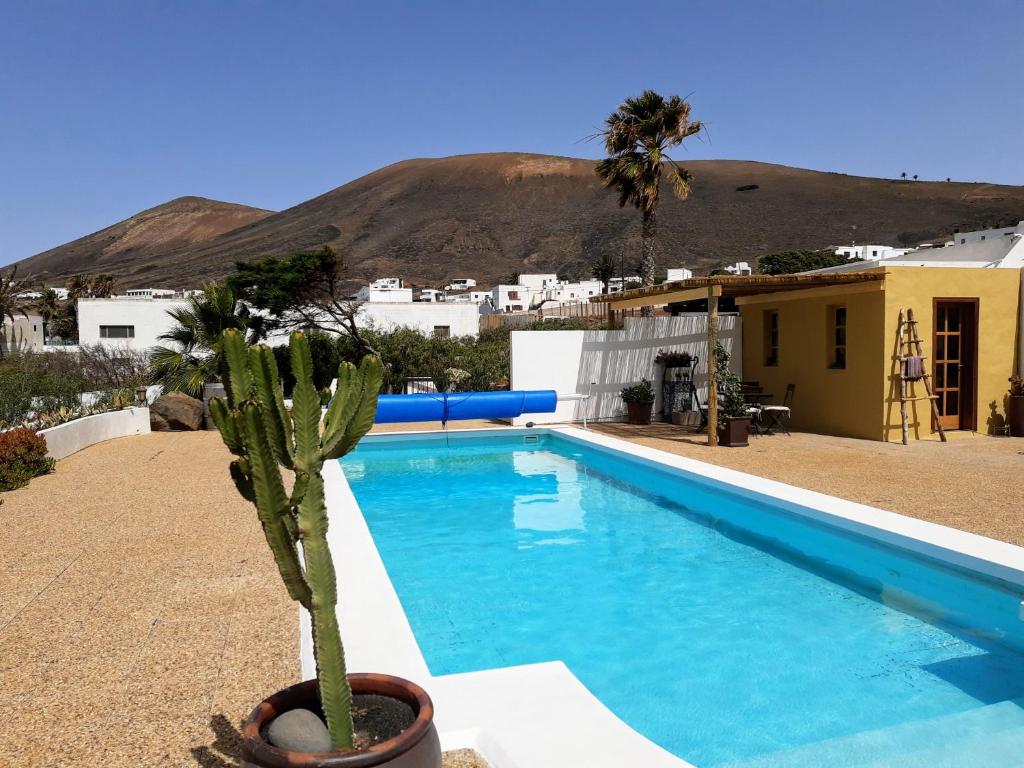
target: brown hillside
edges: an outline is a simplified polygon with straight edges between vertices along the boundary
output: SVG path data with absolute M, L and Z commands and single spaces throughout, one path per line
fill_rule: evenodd
M 602 189 L 594 173 L 594 161 L 538 155 L 501 153 L 405 161 L 382 169 L 279 213 L 260 218 L 225 234 L 171 250 L 152 252 L 142 247 L 103 268 L 121 275 L 124 285 L 155 284 L 184 287 L 226 274 L 234 261 L 331 244 L 346 257 L 353 280 L 399 274 L 415 284 L 436 284 L 451 276 L 473 276 L 484 283 L 499 280 L 516 271 L 566 271 L 585 276 L 590 262 L 602 252 L 635 259 L 640 220 L 633 208 L 619 209 L 614 193 Z M 953 231 L 1024 219 L 1024 188 L 977 183 L 905 182 L 826 173 L 755 162 L 711 160 L 685 163 L 694 175 L 692 198 L 679 202 L 665 189 L 660 216 L 660 265 L 704 269 L 785 249 L 822 247 L 832 244 L 943 240 Z M 65 271 L 81 270 L 85 263 L 65 255 Z M 63 253 L 69 245 L 47 253 Z
M 55 283 L 72 274 L 107 272 L 121 277 L 130 273 L 164 275 L 173 270 L 161 270 L 157 266 L 174 262 L 163 262 L 162 254 L 177 248 L 192 246 L 271 215 L 270 211 L 198 197 L 189 196 L 179 198 L 139 213 L 107 228 L 36 255 L 20 263 L 20 268 L 43 279 L 56 278 Z

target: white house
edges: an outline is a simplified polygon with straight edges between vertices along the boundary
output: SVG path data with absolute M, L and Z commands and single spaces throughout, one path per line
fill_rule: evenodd
M 353 298 L 359 301 L 374 303 L 413 303 L 413 292 L 411 288 L 406 288 L 388 283 L 392 279 L 385 279 L 385 281 L 379 280 L 359 289 Z
M 177 297 L 177 292 L 173 289 L 151 288 L 126 289 L 125 296 L 129 298 L 148 298 L 169 299 Z
M 685 268 L 668 268 L 666 278 L 667 282 L 671 282 L 690 279 L 694 276 L 692 270 Z
M 446 302 L 481 304 L 492 297 L 491 291 L 470 291 L 468 292 L 452 295 L 447 293 L 446 298 Z
M 631 276 L 610 278 L 608 287 L 609 293 L 614 293 L 621 292 L 624 288 L 627 289 L 640 286 L 641 280 L 640 276 L 633 275 Z
M 495 310 L 499 312 L 527 311 L 531 307 L 532 290 L 524 284 L 500 284 L 494 286 L 491 291 L 491 297 Z
M 479 332 L 480 314 L 479 309 L 475 304 L 442 302 L 377 303 L 372 302 L 361 305 L 356 316 L 357 324 L 361 327 L 371 327 L 385 331 L 404 327 L 414 329 L 425 335 L 449 337 L 464 336 L 477 336 Z
M 15 313 L 13 325 L 11 319 L 5 316 L 0 317 L 0 350 L 5 354 L 13 352 L 31 352 L 43 350 L 44 345 L 44 326 L 42 317 L 36 314 L 30 313 L 26 316 Z
M 886 245 L 868 244 L 864 245 L 839 246 L 834 249 L 834 253 L 839 256 L 843 256 L 851 260 L 874 261 L 896 257 L 909 253 L 912 249 L 901 249 Z
M 553 301 L 559 303 L 575 303 L 588 300 L 591 296 L 601 295 L 603 284 L 598 280 L 589 280 L 576 282 L 558 282 L 539 292 L 533 292 L 533 302 L 538 303 L 546 301 Z
M 188 302 L 183 299 L 169 299 L 114 297 L 97 299 L 85 298 L 77 300 L 79 335 L 79 344 L 84 345 L 100 344 L 111 347 L 145 350 L 164 343 L 157 338 L 174 327 L 174 320 L 168 315 L 169 310 L 188 307 Z
M 969 239 L 963 244 L 958 243 L 952 246 L 914 249 L 884 260 L 886 268 L 895 267 L 977 268 L 1024 269 L 1024 233 L 1011 233 L 1010 237 L 1002 235 L 991 239 Z M 865 268 L 862 262 L 851 261 L 845 264 L 814 271 L 829 273 L 833 272 L 858 271 Z
M 540 273 L 534 273 L 530 274 L 519 274 L 519 285 L 524 286 L 529 289 L 532 293 L 537 293 L 556 286 L 559 282 L 558 278 L 556 274 Z
M 954 242 L 958 245 L 989 240 L 998 239 L 1002 237 L 1011 237 L 1024 234 L 1024 221 L 1020 221 L 1016 226 L 1000 228 L 980 230 L 968 232 L 957 232 L 954 236 Z
M 446 295 L 444 291 L 436 289 L 427 288 L 421 290 L 419 296 L 419 301 L 421 302 L 434 303 L 446 301 Z
M 443 289 L 447 291 L 466 291 L 472 288 L 476 287 L 477 283 L 476 279 L 466 278 L 454 278 Z
M 748 262 L 743 261 L 741 262 L 736 262 L 735 264 L 726 266 L 722 269 L 725 273 L 736 275 L 752 275 L 752 270 Z

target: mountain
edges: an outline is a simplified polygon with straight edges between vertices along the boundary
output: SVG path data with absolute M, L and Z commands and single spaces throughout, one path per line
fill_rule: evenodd
M 384 168 L 279 213 L 241 209 L 253 217 L 232 230 L 169 248 L 167 240 L 130 249 L 110 244 L 116 257 L 92 266 L 96 256 L 87 244 L 105 242 L 120 225 L 22 262 L 27 271 L 38 271 L 42 263 L 55 275 L 100 268 L 117 274 L 123 286 L 156 285 L 186 288 L 229 273 L 235 261 L 330 245 L 345 257 L 353 283 L 393 274 L 417 285 L 435 285 L 455 276 L 475 277 L 484 284 L 504 279 L 513 272 L 561 271 L 582 276 L 589 274 L 589 264 L 601 253 L 636 261 L 640 219 L 634 208 L 618 208 L 615 194 L 602 188 L 591 160 L 516 153 L 496 153 L 404 161 Z M 684 163 L 694 176 L 692 196 L 686 201 L 676 200 L 666 186 L 659 211 L 659 259 L 662 266 L 686 266 L 701 270 L 782 250 L 868 242 L 894 245 L 946 239 L 955 231 L 1024 220 L 1024 187 L 954 182 L 915 182 L 850 176 L 747 161 L 707 160 Z
M 161 269 L 164 253 L 179 248 L 193 246 L 271 215 L 270 211 L 188 195 L 141 212 L 102 230 L 41 253 L 19 262 L 19 270 L 55 284 L 75 273 L 111 273 L 119 278 L 119 284 L 131 287 L 142 282 L 151 283 L 142 276 L 168 274 L 169 270 Z M 138 275 L 140 279 L 133 282 L 122 279 L 129 274 Z

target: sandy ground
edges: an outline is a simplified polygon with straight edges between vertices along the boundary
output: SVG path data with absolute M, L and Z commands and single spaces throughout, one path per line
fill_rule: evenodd
M 122 439 L 98 445 L 58 463 L 56 472 L 2 497 L 0 551 L 0 766 L 196 766 L 218 768 L 237 765 L 237 725 L 259 698 L 299 678 L 296 609 L 281 585 L 252 508 L 238 497 L 226 474 L 227 454 L 215 433 L 162 433 Z M 666 424 L 641 427 L 604 423 L 599 431 L 655 447 L 1024 545 L 1024 439 L 969 437 L 947 443 L 921 442 L 906 446 L 802 434 L 753 438 L 749 449 L 707 448 L 703 438 Z M 476 756 L 461 750 L 446 755 L 446 768 L 477 768 Z M 491 422 L 467 422 L 450 427 L 495 427 Z M 378 431 L 410 428 L 391 424 Z
M 252 507 L 239 498 L 225 471 L 229 457 L 216 433 L 158 433 L 101 443 L 58 463 L 55 473 L 33 480 L 29 487 L 0 495 L 0 679 L 0 766 L 88 767 L 197 766 L 215 768 L 237 765 L 237 726 L 258 699 L 299 679 L 297 608 L 284 592 Z M 447 757 L 451 768 L 474 766 L 464 753 Z
M 931 521 L 1024 546 L 1024 440 L 956 433 L 949 442 L 919 441 L 904 445 L 800 433 L 751 436 L 749 448 L 708 448 L 705 435 L 695 435 L 682 428 L 665 424 L 638 426 L 615 423 L 591 425 L 594 430 L 662 450 Z

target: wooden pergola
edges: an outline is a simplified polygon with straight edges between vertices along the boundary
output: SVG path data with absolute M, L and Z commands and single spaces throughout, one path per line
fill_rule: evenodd
M 707 401 L 708 415 L 708 445 L 717 446 L 718 406 L 715 386 L 716 370 L 715 350 L 718 332 L 718 301 L 720 297 L 739 297 L 775 293 L 784 293 L 833 286 L 840 286 L 884 280 L 884 271 L 781 275 L 719 275 L 694 278 L 592 297 L 590 301 L 594 303 L 606 303 L 610 327 L 614 326 L 614 312 L 624 309 L 706 299 L 708 303 L 707 344 L 707 372 L 709 385 Z

